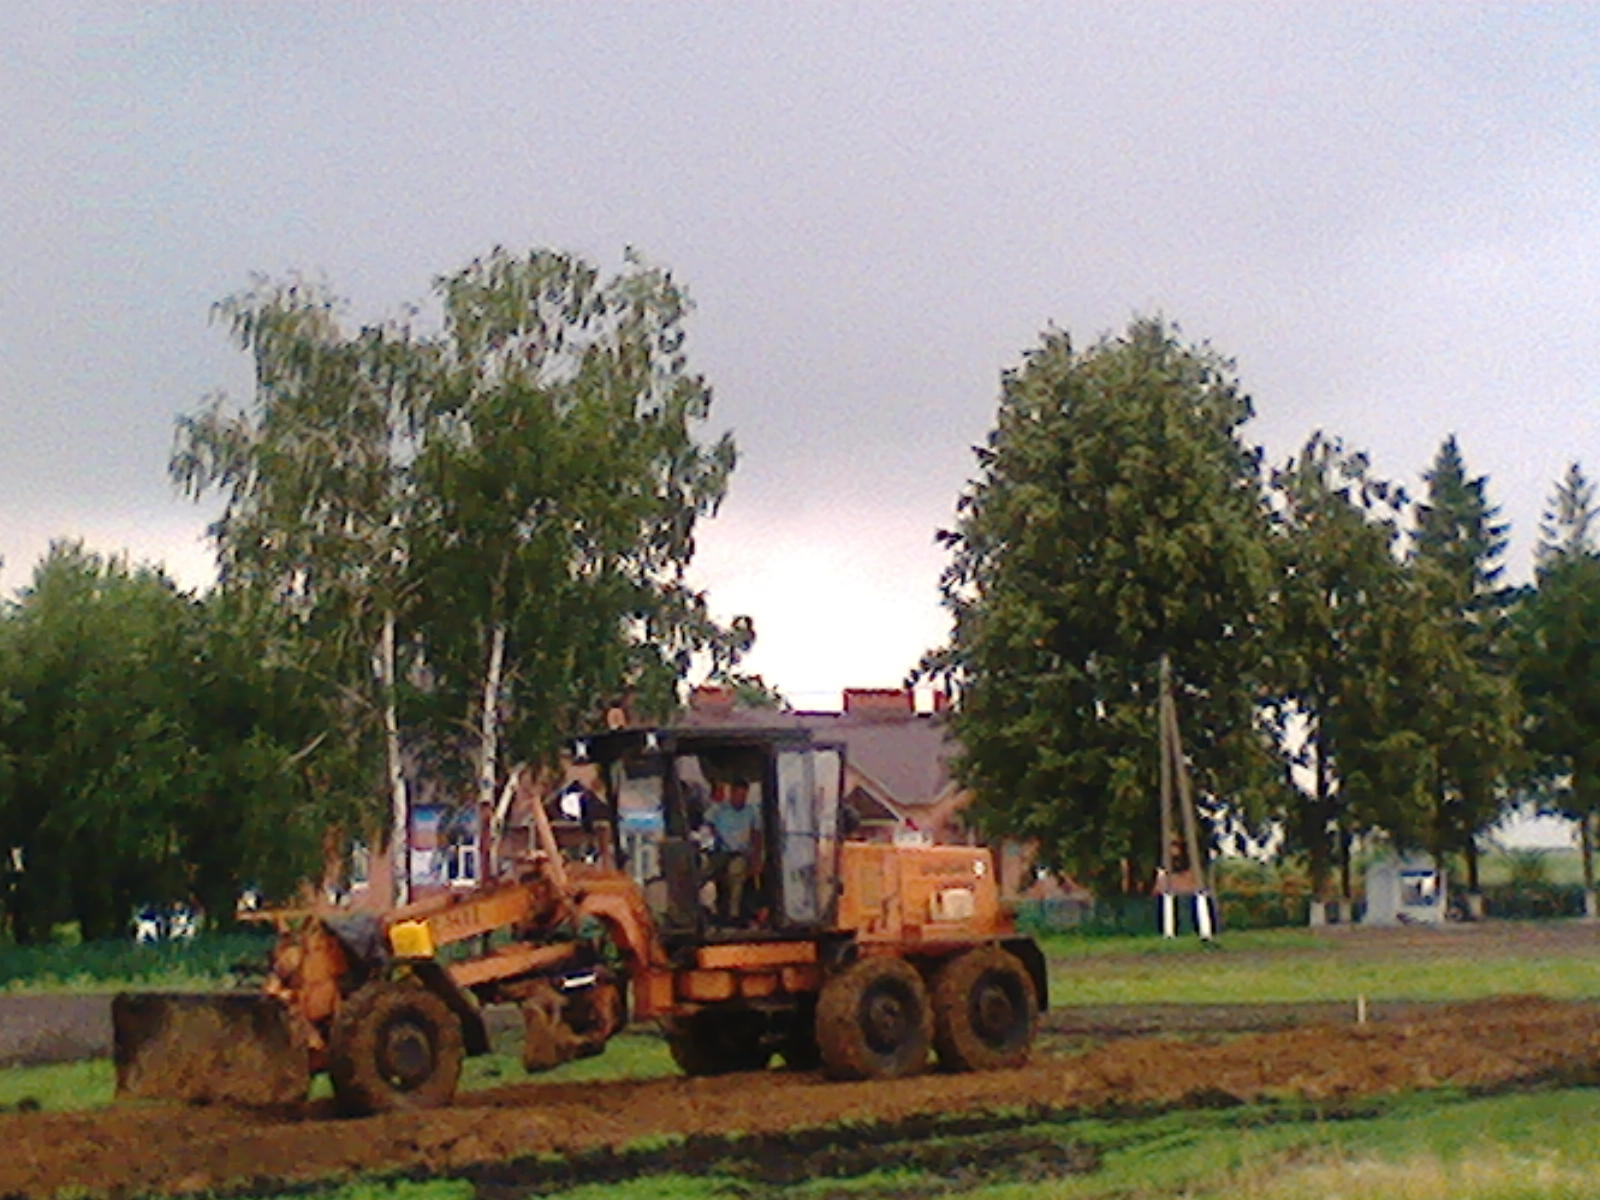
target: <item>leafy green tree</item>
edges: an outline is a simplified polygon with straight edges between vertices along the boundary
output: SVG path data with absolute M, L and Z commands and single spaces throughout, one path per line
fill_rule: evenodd
M 749 642 L 748 622 L 725 630 L 709 619 L 705 596 L 685 583 L 698 519 L 717 510 L 736 459 L 730 435 L 705 444 L 696 436 L 710 414 L 711 388 L 688 367 L 683 326 L 690 300 L 669 274 L 631 257 L 625 270 L 609 280 L 573 256 L 546 251 L 515 257 L 499 250 L 438 281 L 445 329 L 428 345 L 422 446 L 412 476 L 422 514 L 413 542 L 426 597 L 415 622 L 426 650 L 434 700 L 452 709 L 473 742 L 480 800 L 493 800 L 502 741 L 509 738 L 523 756 L 544 756 L 606 697 L 625 687 L 646 710 L 667 711 L 695 656 L 705 651 L 718 669 L 731 663 Z
M 1394 552 L 1398 518 L 1406 497 L 1402 490 L 1372 476 L 1367 458 L 1319 432 L 1310 437 L 1300 452 L 1271 474 L 1281 576 L 1277 605 L 1284 701 L 1303 735 L 1296 763 L 1311 772 L 1311 792 L 1291 805 L 1286 826 L 1290 846 L 1306 852 L 1313 893 L 1326 896 L 1333 865 L 1340 865 L 1342 894 L 1350 895 L 1349 854 L 1351 836 L 1360 831 L 1361 803 L 1367 776 L 1359 772 L 1351 787 L 1351 763 L 1367 763 L 1393 748 L 1380 749 L 1393 731 L 1387 719 L 1376 721 L 1372 697 L 1392 671 L 1395 641 L 1385 637 L 1381 624 L 1390 618 L 1401 582 L 1401 566 Z
M 705 596 L 685 583 L 697 519 L 716 510 L 735 462 L 731 438 L 700 442 L 711 390 L 687 365 L 683 325 L 689 299 L 668 274 L 634 260 L 609 280 L 578 258 L 542 250 L 519 257 L 498 250 L 435 282 L 443 327 L 422 329 L 415 318 L 347 330 L 331 297 L 297 283 L 258 286 L 218 310 L 256 365 L 256 393 L 242 414 L 219 399 L 181 423 L 172 472 L 196 497 L 217 489 L 226 502 L 216 533 L 224 591 L 248 594 L 254 607 L 278 605 L 287 616 L 287 641 L 322 678 L 326 743 L 315 753 L 348 763 L 381 730 L 393 827 L 403 820 L 402 731 L 411 761 L 468 761 L 480 800 L 493 795 L 507 737 L 531 758 L 550 752 L 563 732 L 624 689 L 663 708 L 697 654 L 727 666 L 750 642 L 747 620 L 725 629 L 710 619 Z M 356 818 L 370 832 L 382 828 L 381 808 L 369 804 Z
M 386 788 L 354 792 L 350 823 L 376 836 L 384 827 L 382 795 L 393 817 L 406 812 L 398 711 L 405 644 L 395 631 L 416 591 L 410 537 L 417 513 L 405 466 L 417 453 L 419 362 L 406 324 L 384 324 L 345 333 L 334 297 L 313 285 L 257 279 L 252 289 L 221 301 L 214 311 L 255 365 L 255 395 L 242 413 L 219 394 L 195 414 L 181 418 L 170 470 L 175 480 L 194 498 L 220 491 L 224 509 L 211 530 L 218 552 L 219 585 L 240 611 L 278 608 L 290 619 L 275 626 L 282 654 L 300 659 L 320 680 L 327 755 L 345 762 L 377 738 L 384 747 Z M 395 855 L 397 889 L 403 892 L 402 855 Z
M 1542 792 L 1555 798 L 1550 808 L 1579 822 L 1584 884 L 1593 912 L 1595 824 L 1600 810 L 1600 563 L 1593 532 L 1596 509 L 1593 487 L 1575 462 L 1555 490 L 1542 523 L 1534 589 L 1524 597 L 1516 616 L 1519 685 L 1527 710 L 1527 742 Z
M 714 680 L 731 688 L 736 706 L 756 710 L 792 711 L 793 705 L 781 691 L 769 684 L 759 675 L 734 672 L 729 672 Z
M 0 811 L 0 846 L 18 851 L 3 899 L 11 931 L 23 942 L 47 938 L 54 923 L 77 920 L 86 939 L 124 933 L 137 903 L 201 903 L 214 917 L 229 920 L 242 883 L 282 888 L 313 866 L 316 846 L 303 784 L 282 734 L 297 712 L 293 696 L 284 696 L 276 715 L 267 702 L 273 670 L 261 663 L 237 626 L 225 627 L 158 571 L 88 553 L 74 543 L 54 545 L 5 619 L 8 664 L 0 707 L 0 738 L 12 775 Z
M 955 621 L 950 644 L 924 658 L 921 670 L 943 676 L 959 696 L 952 727 L 963 748 L 955 772 L 976 794 L 972 815 L 987 833 L 1037 841 L 1044 866 L 1065 867 L 1106 887 L 1149 878 L 1159 857 L 1157 682 L 1162 655 L 1171 657 L 1186 751 L 1211 816 L 1261 820 L 1281 795 L 1282 769 L 1262 706 L 1271 667 L 1267 604 L 1275 576 L 1257 451 L 1241 443 L 1238 431 L 1253 411 L 1226 362 L 1207 348 L 1182 345 L 1175 329 L 1157 320 L 1144 320 L 1082 352 L 1054 330 L 1003 381 L 996 426 L 977 452 L 979 471 L 958 502 L 958 525 L 939 537 L 953 551 L 940 588 Z
M 1498 586 L 1508 526 L 1497 521 L 1498 509 L 1487 500 L 1485 477 L 1469 477 L 1454 436 L 1445 440 L 1425 478 L 1428 494 L 1417 510 L 1410 564 L 1424 607 L 1413 635 L 1432 650 L 1434 662 L 1414 710 L 1419 730 L 1435 756 L 1424 845 L 1437 856 L 1456 850 L 1466 856 L 1469 891 L 1479 890 L 1477 837 L 1501 817 L 1508 799 L 1507 782 L 1519 764 L 1521 715 L 1510 654 L 1507 593 Z

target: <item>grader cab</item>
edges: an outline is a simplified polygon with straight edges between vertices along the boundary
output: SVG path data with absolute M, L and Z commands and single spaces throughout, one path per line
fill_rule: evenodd
M 841 802 L 845 754 L 801 729 L 624 729 L 572 740 L 571 759 L 590 766 L 593 786 L 573 823 L 535 806 L 533 850 L 474 892 L 425 901 L 375 917 L 336 912 L 276 913 L 280 935 L 263 992 L 221 997 L 119 996 L 112 1005 L 119 1094 L 263 1104 L 301 1100 L 311 1073 L 327 1070 L 342 1106 L 352 1112 L 435 1106 L 453 1098 L 463 1057 L 488 1050 L 484 1007 L 514 1003 L 523 1014 L 523 1064 L 533 1071 L 599 1051 L 630 1019 L 659 1022 L 677 1064 L 690 1075 L 762 1069 L 776 1053 L 793 1069 L 821 1068 L 835 1078 L 888 1078 L 921 1070 L 933 1049 L 945 1070 L 992 1069 L 1025 1061 L 1047 996 L 1043 958 L 1031 940 L 1017 935 L 1000 902 L 992 859 L 985 848 L 886 844 L 853 839 Z

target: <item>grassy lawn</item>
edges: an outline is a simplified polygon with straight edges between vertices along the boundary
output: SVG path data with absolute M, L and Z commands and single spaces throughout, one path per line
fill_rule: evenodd
M 1266 1108 L 1171 1113 L 1153 1117 L 1082 1121 L 1026 1127 L 1018 1133 L 1043 1133 L 1098 1150 L 1101 1166 L 1088 1174 L 1058 1177 L 1040 1176 L 968 1187 L 943 1177 L 898 1168 L 762 1192 L 799 1200 L 848 1194 L 863 1197 L 943 1196 L 958 1200 L 1231 1200 L 1524 1200 L 1595 1197 L 1600 1145 L 1591 1134 L 1600 1116 L 1600 1093 L 1585 1088 L 1541 1093 L 1470 1099 L 1447 1093 L 1415 1095 L 1376 1106 L 1371 1115 L 1333 1121 L 1309 1114 L 1296 1121 Z M 553 1192 L 561 1200 L 646 1200 L 650 1197 L 702 1200 L 752 1195 L 749 1181 L 729 1177 L 672 1175 Z
M 0 945 L 0 993 L 112 993 L 124 990 L 210 991 L 235 986 L 234 964 L 249 962 L 264 964 L 272 943 L 267 934 L 258 931 L 228 934 L 204 934 L 192 940 L 137 944 L 130 939 L 83 944 L 69 940 L 34 946 Z
M 1370 1102 L 1357 1113 L 1265 1106 L 1167 1113 L 1155 1116 L 1039 1122 L 994 1135 L 1005 1140 L 1055 1141 L 1087 1151 L 1099 1166 L 1080 1174 L 1052 1174 L 1006 1158 L 1000 1142 L 987 1154 L 982 1137 L 957 1139 L 970 1153 L 971 1168 L 939 1174 L 896 1165 L 844 1176 L 823 1166 L 812 1179 L 788 1186 L 763 1183 L 735 1161 L 695 1176 L 660 1173 L 536 1194 L 568 1200 L 722 1200 L 762 1195 L 804 1200 L 848 1196 L 871 1200 L 903 1200 L 909 1196 L 977 1200 L 1316 1200 L 1559 1200 L 1595 1196 L 1600 1146 L 1591 1133 L 1600 1117 L 1600 1093 L 1588 1088 L 1476 1098 L 1441 1091 Z M 469 1179 L 413 1181 L 353 1181 L 307 1194 L 321 1200 L 469 1200 L 476 1192 Z M 883 1158 L 894 1161 L 898 1145 L 886 1147 Z
M 1049 936 L 1043 940 L 1049 961 L 1052 1005 L 1150 1003 L 1242 1003 L 1351 1000 L 1362 994 L 1373 1000 L 1466 1000 L 1501 994 L 1539 994 L 1559 998 L 1600 997 L 1600 931 L 1594 935 L 1593 949 L 1581 944 L 1557 950 L 1534 944 L 1519 949 L 1513 936 L 1488 945 L 1446 935 L 1426 951 L 1383 953 L 1380 943 L 1297 929 L 1226 932 L 1214 948 L 1188 938 Z
M 604 1054 L 568 1063 L 533 1077 L 523 1070 L 519 1059 L 513 1054 L 495 1053 L 468 1059 L 464 1065 L 461 1086 L 466 1091 L 527 1081 L 572 1082 L 628 1078 L 650 1078 L 677 1073 L 663 1040 L 648 1034 L 622 1034 L 611 1040 Z M 0 1070 L 0 1110 L 21 1106 L 54 1111 L 100 1107 L 114 1100 L 115 1075 L 109 1058 Z M 332 1094 L 326 1076 L 318 1076 L 312 1084 L 311 1098 L 322 1098 Z

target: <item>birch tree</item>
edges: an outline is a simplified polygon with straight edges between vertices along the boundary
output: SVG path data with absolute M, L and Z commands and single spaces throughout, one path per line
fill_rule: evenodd
M 347 330 L 329 293 L 298 282 L 259 285 L 217 306 L 219 315 L 256 366 L 255 393 L 241 412 L 219 397 L 181 423 L 172 473 L 195 497 L 220 491 L 225 509 L 214 527 L 223 586 L 279 608 L 327 684 L 328 737 L 381 739 L 393 829 L 405 825 L 402 749 L 472 783 L 482 803 L 494 796 L 508 738 L 522 758 L 550 754 L 561 735 L 621 691 L 664 713 L 685 673 L 702 656 L 711 670 L 729 667 L 754 636 L 749 621 L 714 622 L 705 596 L 686 581 L 698 520 L 716 511 L 735 463 L 731 436 L 701 440 L 712 393 L 684 351 L 688 297 L 668 273 L 633 259 L 610 279 L 576 257 L 539 249 L 521 257 L 498 250 L 434 282 L 442 323 L 422 329 L 415 316 Z
M 457 706 L 459 724 L 475 742 L 476 788 L 482 803 L 492 800 L 501 771 L 501 744 L 509 737 L 522 757 L 544 755 L 607 697 L 625 688 L 645 709 L 670 710 L 678 682 L 701 653 L 713 669 L 731 662 L 750 641 L 748 621 L 723 628 L 710 619 L 705 597 L 685 581 L 699 519 L 716 512 L 736 460 L 731 436 L 700 439 L 711 406 L 711 388 L 689 365 L 684 326 L 690 300 L 671 275 L 634 257 L 611 279 L 574 256 L 542 250 L 518 257 L 499 250 L 436 282 L 445 317 L 426 409 L 427 434 L 415 477 L 428 516 L 421 524 L 428 601 L 420 620 L 438 699 Z

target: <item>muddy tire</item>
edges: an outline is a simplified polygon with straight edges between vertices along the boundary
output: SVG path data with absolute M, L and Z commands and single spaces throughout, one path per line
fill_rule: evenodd
M 421 986 L 380 981 L 362 986 L 345 1001 L 334 1020 L 330 1038 L 330 1077 L 340 1109 L 351 1116 L 388 1111 L 434 1108 L 449 1104 L 455 1093 L 464 1055 L 463 1037 L 459 1020 L 441 998 Z
M 712 1009 L 673 1019 L 664 1028 L 672 1059 L 684 1073 L 691 1076 L 704 1076 L 765 1070 L 772 1053 L 763 1043 L 763 1029 L 760 1017 L 750 1012 L 723 1012 Z
M 996 946 L 972 949 L 946 962 L 935 975 L 932 997 L 935 1029 L 934 1042 L 941 1068 L 949 1071 L 1002 1069 L 1022 1066 L 1029 1057 L 1037 1026 L 1037 1000 L 1032 982 L 1022 963 L 1010 953 Z
M 903 959 L 874 957 L 860 960 L 826 982 L 819 997 L 816 1022 L 817 1042 L 826 1074 L 837 1079 L 888 1079 L 914 1074 L 925 1066 L 932 1035 L 932 1020 L 927 991 L 917 970 Z

